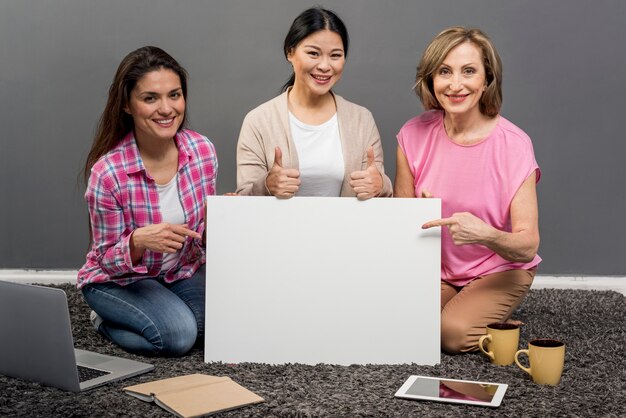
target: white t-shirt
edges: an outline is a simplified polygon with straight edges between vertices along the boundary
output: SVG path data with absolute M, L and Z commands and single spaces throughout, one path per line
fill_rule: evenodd
M 337 118 L 336 113 L 332 118 L 320 125 L 310 125 L 302 123 L 290 112 L 289 119 L 291 132 L 298 156 L 301 185 L 295 196 L 322 196 L 339 197 L 344 177 L 345 168 Z
M 185 223 L 185 217 L 183 208 L 179 198 L 177 181 L 178 177 L 177 173 L 167 184 L 163 185 L 156 184 L 159 197 L 160 207 L 162 218 L 162 222 L 173 224 L 181 224 Z M 180 256 L 180 252 L 178 251 L 174 253 L 164 253 L 164 256 L 161 271 L 164 272 L 176 265 Z

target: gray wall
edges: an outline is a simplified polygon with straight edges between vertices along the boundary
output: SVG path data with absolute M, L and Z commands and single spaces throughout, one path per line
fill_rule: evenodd
M 235 150 L 240 124 L 247 111 L 274 96 L 290 72 L 281 52 L 283 38 L 294 16 L 315 3 L 298 0 L 165 1 L 161 0 L 0 0 L 0 127 L 0 268 L 77 268 L 82 264 L 87 244 L 87 212 L 82 198 L 83 186 L 76 180 L 85 158 L 116 67 L 126 53 L 145 44 L 159 45 L 180 61 L 190 72 L 189 114 L 192 128 L 212 138 L 220 158 L 219 194 L 235 189 Z M 624 136 L 626 4 L 623 0 L 429 1 L 334 0 L 323 3 L 344 18 L 353 41 L 343 79 L 337 88 L 339 94 L 372 110 L 383 137 L 387 169 L 393 179 L 395 172 L 395 134 L 405 121 L 422 110 L 411 90 L 416 62 L 428 41 L 444 27 L 457 24 L 483 28 L 495 41 L 504 61 L 504 115 L 531 135 L 543 174 L 539 185 L 542 274 L 626 275 L 625 235 L 626 194 L 624 190 L 626 143 Z

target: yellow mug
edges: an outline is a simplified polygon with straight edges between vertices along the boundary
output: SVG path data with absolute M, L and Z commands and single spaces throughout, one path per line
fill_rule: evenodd
M 486 335 L 481 336 L 478 343 L 479 349 L 488 356 L 493 364 L 506 366 L 513 364 L 515 355 L 519 347 L 519 340 L 520 330 L 518 325 L 507 323 L 493 323 L 486 326 Z M 487 351 L 484 346 L 484 341 L 487 341 Z
M 552 339 L 537 339 L 529 342 L 528 349 L 519 350 L 515 355 L 515 361 L 518 366 L 532 377 L 533 381 L 538 384 L 555 385 L 559 384 L 564 365 L 565 353 L 565 344 L 560 341 Z M 527 368 L 520 364 L 518 357 L 525 352 L 529 360 L 529 367 Z

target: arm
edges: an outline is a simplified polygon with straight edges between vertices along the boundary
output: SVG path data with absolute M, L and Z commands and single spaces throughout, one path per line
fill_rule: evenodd
M 174 253 L 180 250 L 188 236 L 199 240 L 203 239 L 203 235 L 188 228 L 187 224 L 176 224 L 160 223 L 138 228 L 134 230 L 131 236 L 129 245 L 131 258 L 133 266 L 141 261 L 146 250 L 150 250 L 154 252 L 169 253 Z
M 403 197 L 408 198 L 415 197 L 414 178 L 410 170 L 409 164 L 405 155 L 400 146 L 397 147 L 396 166 L 396 174 L 394 186 L 394 197 Z
M 187 236 L 201 240 L 201 234 L 190 229 L 185 225 L 175 225 L 164 223 L 141 227 L 131 230 L 127 223 L 127 219 L 131 216 L 127 205 L 123 204 L 121 196 L 115 180 L 101 173 L 92 172 L 86 194 L 89 210 L 93 240 L 93 250 L 101 268 L 110 278 L 133 273 L 142 274 L 148 273 L 148 268 L 143 261 L 143 256 L 146 250 L 150 250 L 154 252 L 171 253 L 180 250 Z
M 382 179 L 382 188 L 377 197 L 391 197 L 393 194 L 393 187 L 390 178 L 385 174 L 384 165 L 384 160 L 382 144 L 380 134 L 375 123 L 372 115 L 370 113 L 370 117 L 372 125 L 372 140 L 369 145 L 373 148 L 375 165 Z
M 507 232 L 496 229 L 470 213 L 455 213 L 452 217 L 427 222 L 421 227 L 425 229 L 438 226 L 447 226 L 455 244 L 459 245 L 472 244 L 480 244 L 489 248 L 505 259 L 514 262 L 530 262 L 535 256 L 539 247 L 538 210 L 536 192 L 536 172 L 533 172 L 523 183 L 516 193 L 512 200 L 510 209 L 512 230 Z
M 485 245 L 504 258 L 511 261 L 525 262 L 529 262 L 536 256 L 540 242 L 540 238 L 538 224 L 538 207 L 536 191 L 536 172 L 533 172 L 524 182 L 513 198 L 510 209 L 512 229 L 511 233 L 504 232 L 496 230 L 495 235 L 486 240 Z
M 131 273 L 143 274 L 147 272 L 147 267 L 141 264 L 139 260 L 133 261 L 130 244 L 132 231 L 126 227 L 123 206 L 119 201 L 120 196 L 119 191 L 115 186 L 116 182 L 105 177 L 106 175 L 100 172 L 92 171 L 85 196 L 87 201 L 92 232 L 93 246 L 93 251 L 99 265 L 106 274 L 113 277 Z
M 207 211 L 206 206 L 206 201 L 207 197 L 216 195 L 217 185 L 217 175 L 219 167 L 217 156 L 214 145 L 208 138 L 201 136 L 202 140 L 206 145 L 206 147 L 197 147 L 201 156 L 201 163 L 199 167 L 202 179 L 201 183 L 201 194 L 192 185 L 191 190 L 196 197 L 196 200 L 202 200 L 202 212 L 196 215 L 197 221 L 191 225 L 194 230 L 202 235 L 201 241 L 194 241 L 195 245 L 199 246 L 203 253 L 206 246 L 206 223 L 205 223 Z M 227 193 L 224 195 L 238 195 L 235 193 Z
M 250 121 L 249 114 L 244 120 L 240 133 L 237 146 L 237 188 L 236 192 L 240 195 L 249 195 L 266 196 L 270 195 L 269 191 L 266 187 L 265 182 L 266 177 L 269 171 L 270 164 L 267 160 L 263 142 L 260 134 Z
M 350 173 L 350 185 L 359 199 L 364 200 L 374 197 L 390 197 L 393 193 L 393 189 L 390 178 L 384 173 L 383 152 L 380 135 L 372 115 L 367 110 L 366 119 L 369 126 L 365 128 L 365 132 L 369 131 L 366 150 L 361 163 L 361 170 L 354 171 Z
M 298 170 L 291 168 L 282 168 L 282 151 L 278 146 L 270 150 L 265 149 L 272 143 L 264 138 L 253 120 L 254 119 L 249 113 L 244 120 L 237 145 L 237 194 L 242 195 L 265 196 L 273 196 L 285 198 L 292 197 L 298 189 L 300 182 Z

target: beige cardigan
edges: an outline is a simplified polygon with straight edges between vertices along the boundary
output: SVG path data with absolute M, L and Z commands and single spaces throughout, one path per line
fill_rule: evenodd
M 274 163 L 275 147 L 281 147 L 283 167 L 299 169 L 299 161 L 289 127 L 287 91 L 279 96 L 259 106 L 248 113 L 243 122 L 237 146 L 237 192 L 241 195 L 256 195 L 265 196 L 269 195 L 265 182 L 267 174 Z M 335 94 L 339 129 L 345 166 L 345 171 L 340 196 L 356 196 L 349 183 L 351 173 L 358 170 L 364 170 L 367 166 L 367 147 L 373 146 L 376 165 L 383 178 L 383 186 L 380 196 L 392 196 L 392 185 L 390 179 L 384 174 L 383 153 L 380 136 L 372 115 L 367 109 L 350 102 Z

